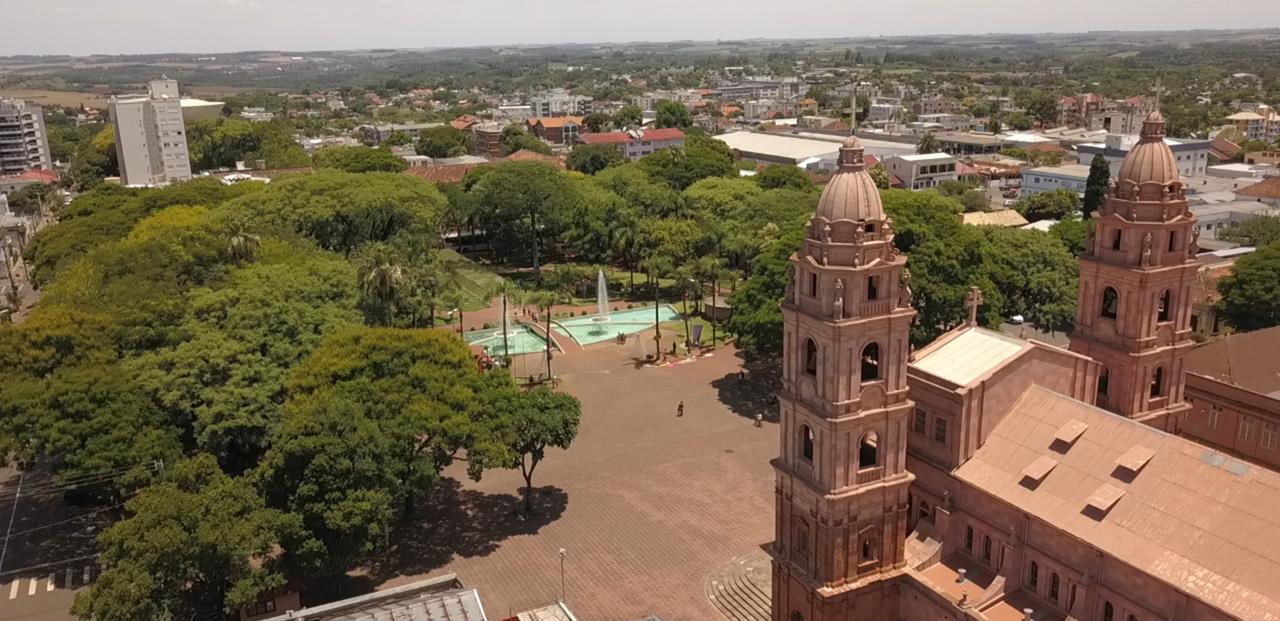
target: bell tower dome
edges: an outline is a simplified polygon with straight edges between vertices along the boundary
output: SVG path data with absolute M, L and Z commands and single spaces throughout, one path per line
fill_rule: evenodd
M 880 194 L 864 165 L 862 145 L 852 135 L 840 148 L 839 169 L 825 189 L 807 228 L 803 247 L 791 257 L 785 298 L 782 304 L 784 331 L 782 388 L 780 392 L 780 456 L 772 461 L 776 474 L 776 527 L 773 548 L 773 621 L 882 620 L 897 619 L 890 580 L 904 569 L 908 487 L 914 478 L 906 469 L 907 420 L 913 407 L 907 390 L 908 332 L 914 318 L 906 259 L 894 246 L 892 224 L 883 209 Z
M 1157 109 L 1145 119 L 1140 139 L 1123 161 L 1118 175 L 1111 183 L 1105 203 L 1093 217 L 1093 228 L 1081 258 L 1077 317 L 1069 349 L 1091 357 L 1103 364 L 1098 381 L 1097 405 L 1165 430 L 1174 431 L 1180 415 L 1189 408 L 1183 399 L 1184 358 L 1192 346 L 1190 324 L 1193 286 L 1198 269 L 1195 218 L 1190 212 L 1174 154 L 1164 141 L 1165 121 Z

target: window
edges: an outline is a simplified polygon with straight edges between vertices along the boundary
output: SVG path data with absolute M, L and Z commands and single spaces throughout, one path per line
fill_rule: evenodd
M 805 373 L 816 376 L 818 357 L 816 343 L 811 339 L 806 339 L 805 348 Z
M 859 469 L 875 467 L 878 463 L 878 437 L 875 431 L 870 431 L 862 437 L 859 447 Z
M 1120 250 L 1122 245 L 1122 230 L 1117 228 L 1112 230 L 1111 247 L 1112 250 Z
M 789 616 L 788 621 L 804 621 L 804 618 L 799 611 L 792 611 Z
M 1263 449 L 1274 450 L 1276 445 L 1276 430 L 1274 426 L 1270 424 L 1264 423 L 1261 429 L 1260 441 Z
M 1171 290 L 1165 290 L 1159 300 L 1157 309 L 1159 322 L 1165 322 L 1170 321 L 1171 311 Z
M 1114 613 L 1115 615 L 1114 606 L 1108 601 L 1104 602 L 1103 610 L 1102 621 L 1114 621 Z
M 1177 231 L 1170 231 L 1168 238 L 1168 251 L 1172 252 L 1176 251 L 1177 247 Z
M 1058 574 L 1056 572 L 1051 574 L 1049 592 L 1049 598 L 1057 602 L 1059 597 L 1060 581 Z
M 1243 442 L 1250 442 L 1252 438 L 1254 422 L 1251 418 L 1241 416 L 1240 422 L 1239 439 Z
M 923 501 L 923 500 L 919 502 L 919 516 L 921 520 L 932 522 L 930 508 L 927 502 Z
M 1039 570 L 1038 565 L 1034 560 L 1030 564 L 1028 580 L 1028 585 L 1034 592 L 1038 587 L 1038 576 Z
M 913 427 L 913 432 L 920 434 L 925 434 L 927 430 L 927 412 L 918 409 L 914 412 Z
M 863 561 L 874 560 L 876 559 L 876 553 L 874 539 L 869 537 L 863 541 L 861 548 L 861 557 Z
M 1126 617 L 1127 621 L 1138 621 L 1136 615 L 1131 614 Z
M 870 301 L 879 299 L 878 291 L 879 281 L 879 276 L 869 276 L 867 279 L 867 300 Z
M 880 354 L 878 344 L 874 343 L 870 343 L 864 348 L 861 358 L 861 381 L 866 382 L 880 379 Z
M 1105 397 L 1108 395 L 1109 387 L 1109 368 L 1103 367 L 1099 376 L 1097 388 L 1097 392 L 1099 397 L 1098 401 L 1103 402 Z
M 811 428 L 807 425 L 801 425 L 802 449 L 802 456 L 807 460 L 812 461 L 814 456 L 814 445 L 815 437 Z
M 1102 302 L 1100 310 L 1100 315 L 1107 318 L 1116 319 L 1118 312 L 1118 306 L 1119 296 L 1116 290 L 1111 287 L 1106 287 L 1103 292 Z
M 983 540 L 982 559 L 987 562 L 991 562 L 992 543 L 992 539 L 988 536 L 984 536 Z
M 811 273 L 809 280 L 809 290 L 808 294 L 812 297 L 816 297 L 818 292 L 818 277 L 816 273 Z
M 965 549 L 970 552 L 973 552 L 974 532 L 972 526 L 966 526 L 965 535 Z
M 1152 374 L 1150 389 L 1150 396 L 1153 398 L 1161 396 L 1163 393 L 1163 367 L 1156 367 Z
M 1218 429 L 1220 424 L 1220 415 L 1222 410 L 1221 406 L 1214 404 L 1210 405 L 1209 418 L 1209 427 L 1212 431 Z
M 934 441 L 939 443 L 946 444 L 947 442 L 947 420 L 940 416 L 935 418 L 934 433 Z

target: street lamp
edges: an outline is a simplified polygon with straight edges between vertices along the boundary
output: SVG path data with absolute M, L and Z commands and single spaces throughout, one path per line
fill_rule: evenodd
M 560 600 L 563 604 L 565 600 L 565 565 L 566 549 L 562 547 L 558 549 L 558 553 L 560 560 L 561 594 Z

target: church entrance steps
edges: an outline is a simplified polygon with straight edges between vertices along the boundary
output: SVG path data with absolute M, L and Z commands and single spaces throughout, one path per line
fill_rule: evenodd
M 720 612 L 730 621 L 768 621 L 771 617 L 771 582 L 772 576 L 771 559 L 762 549 L 750 554 L 738 557 L 719 568 L 709 576 L 705 588 L 707 596 Z

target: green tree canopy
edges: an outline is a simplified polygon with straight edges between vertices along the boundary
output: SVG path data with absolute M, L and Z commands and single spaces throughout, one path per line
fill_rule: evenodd
M 692 126 L 692 118 L 688 109 L 681 103 L 677 101 L 663 100 L 656 103 L 655 118 L 655 126 L 659 128 L 679 128 L 684 129 Z
M 724 143 L 707 136 L 698 134 L 688 134 L 684 148 L 665 148 L 640 159 L 639 167 L 656 179 L 662 180 L 674 189 L 683 190 L 699 180 L 711 177 L 730 177 L 736 175 L 731 153 Z
M 620 129 L 625 129 L 631 127 L 639 127 L 643 122 L 643 112 L 638 106 L 632 105 L 628 105 L 623 107 L 613 116 L 613 125 Z
M 540 279 L 541 254 L 547 249 L 549 241 L 558 237 L 573 199 L 573 187 L 563 172 L 543 162 L 530 161 L 508 163 L 495 167 L 471 190 L 479 203 L 487 208 L 479 217 L 480 224 L 489 234 L 498 251 L 509 257 L 517 257 L 530 262 L 534 268 L 535 277 Z
M 1218 231 L 1216 235 L 1218 239 L 1237 242 L 1257 247 L 1268 245 L 1280 241 L 1280 217 L 1272 216 L 1255 216 L 1230 225 L 1223 230 Z
M 466 154 L 466 135 L 461 131 L 448 124 L 421 130 L 416 148 L 417 154 L 435 158 L 441 158 L 454 157 Z
M 1272 243 L 1243 256 L 1235 262 L 1232 274 L 1218 281 L 1218 290 L 1223 295 L 1219 305 L 1225 319 L 1236 328 L 1245 331 L 1256 330 L 1280 325 L 1280 243 Z
M 933 132 L 926 132 L 917 143 L 916 148 L 917 153 L 922 154 L 930 154 L 939 152 L 942 149 L 940 143 L 936 136 Z
M 795 166 L 787 165 L 772 165 L 767 167 L 754 177 L 757 183 L 764 189 L 779 189 L 786 188 L 802 190 L 813 190 L 816 186 L 803 170 Z
M 313 156 L 314 165 L 320 169 L 334 169 L 351 173 L 386 172 L 402 172 L 408 168 L 408 162 L 386 149 L 361 146 L 335 146 L 320 149 Z
M 1110 165 L 1102 154 L 1095 154 L 1091 161 L 1090 170 L 1086 184 L 1086 189 L 1082 207 L 1082 215 L 1085 220 L 1089 219 L 1096 210 L 1100 208 L 1105 200 L 1109 185 L 1110 175 Z
M 220 117 L 193 122 L 187 125 L 187 137 L 192 169 L 198 171 L 220 168 L 235 168 L 237 161 L 252 165 L 261 158 L 268 168 L 291 168 L 308 166 L 310 161 L 302 147 L 294 141 L 291 128 L 284 122 L 254 122 L 236 118 Z
M 567 168 L 585 174 L 592 175 L 610 166 L 622 163 L 625 159 L 620 149 L 616 145 L 604 144 L 584 145 L 574 146 L 566 161 Z
M 1051 191 L 1039 193 L 1020 199 L 1013 207 L 1030 222 L 1049 219 L 1060 220 L 1078 214 L 1081 201 L 1079 195 L 1070 189 L 1060 188 Z
M 546 456 L 547 448 L 568 449 L 577 434 L 581 413 L 581 406 L 578 400 L 570 395 L 541 388 L 529 391 L 507 390 L 494 402 L 503 430 L 503 437 L 508 449 L 511 467 L 518 467 L 525 482 L 525 514 L 533 513 L 533 494 L 532 479 L 536 468 Z

